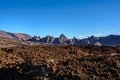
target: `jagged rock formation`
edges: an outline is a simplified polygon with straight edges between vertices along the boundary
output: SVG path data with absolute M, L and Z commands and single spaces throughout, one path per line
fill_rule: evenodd
M 41 41 L 39 42 L 45 43 L 52 44 L 54 40 L 54 37 L 49 35 L 45 37 L 44 37 L 38 41 Z
M 60 45 L 61 44 L 65 44 L 65 43 L 68 39 L 67 38 L 64 34 L 61 34 L 59 38 Z
M 40 36 L 35 36 L 30 39 L 28 40 L 35 41 L 39 41 L 40 40 Z
M 69 39 L 63 34 L 61 34 L 59 38 L 55 38 L 51 36 L 47 36 L 40 39 L 38 42 L 43 43 L 51 44 L 55 44 L 59 45 L 57 44 L 63 45 L 67 45 L 71 44 L 78 45 L 87 45 L 88 44 L 97 45 L 101 46 L 99 45 L 104 45 L 111 46 L 120 45 L 120 35 L 111 35 L 104 37 L 97 37 L 93 36 L 83 39 L 78 39 L 74 37 L 73 39 Z M 34 41 L 36 41 L 35 39 Z
M 113 46 L 120 45 L 120 35 L 111 35 L 104 37 L 97 37 L 93 35 L 93 36 L 87 38 L 81 39 L 76 38 L 74 37 L 73 39 L 69 39 L 63 34 L 59 35 L 61 36 L 57 38 L 53 38 L 55 37 L 49 35 L 45 37 L 41 38 L 40 36 L 36 36 L 32 37 L 30 35 L 21 33 L 13 33 L 2 31 L 0 31 L 0 38 L 3 39 L 1 38 L 12 39 L 27 41 L 36 42 L 39 44 L 44 44 L 59 45 L 67 45 L 71 44 L 76 45 L 88 45 L 86 44 L 99 45 L 99 46 L 102 45 Z

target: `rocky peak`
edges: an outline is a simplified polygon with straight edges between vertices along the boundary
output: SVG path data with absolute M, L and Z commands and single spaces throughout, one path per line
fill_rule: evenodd
M 100 38 L 98 37 L 97 37 L 93 35 L 90 37 L 89 38 L 89 39 L 94 40 L 98 40 Z
M 60 37 L 60 39 L 67 39 L 67 37 L 63 34 L 61 34 Z
M 75 40 L 73 41 L 79 40 L 74 36 L 72 40 Z
M 94 39 L 95 39 L 95 36 L 93 35 L 89 38 Z
M 34 36 L 34 38 L 33 36 L 34 40 L 40 40 L 40 36 Z
M 45 37 L 45 41 L 48 43 L 52 43 L 54 41 L 54 37 L 49 35 Z
M 52 36 L 48 35 L 47 34 L 46 39 L 50 39 L 51 37 Z

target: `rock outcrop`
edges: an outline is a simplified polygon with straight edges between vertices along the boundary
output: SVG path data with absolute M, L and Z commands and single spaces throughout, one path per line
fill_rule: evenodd
M 88 44 L 97 45 L 101 46 L 99 45 L 113 46 L 120 45 L 120 35 L 111 35 L 104 37 L 99 37 L 93 36 L 83 39 L 79 39 L 74 37 L 73 39 L 69 39 L 63 34 L 61 34 L 59 38 L 55 38 L 51 36 L 48 36 L 41 38 L 38 42 L 45 44 L 44 43 L 56 45 L 67 45 L 71 44 L 78 45 L 87 45 Z

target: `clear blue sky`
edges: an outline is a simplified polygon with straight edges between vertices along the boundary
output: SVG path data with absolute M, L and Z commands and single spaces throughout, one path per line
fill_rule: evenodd
M 111 34 L 120 34 L 120 0 L 0 0 L 0 29 L 3 30 L 10 32 L 16 32 L 27 33 L 33 36 L 34 35 L 39 35 L 42 37 L 47 35 L 51 35 L 55 37 L 59 37 L 60 34 L 63 33 L 70 38 L 71 38 L 74 36 L 78 37 L 76 38 L 91 36 L 89 35 L 103 36 Z

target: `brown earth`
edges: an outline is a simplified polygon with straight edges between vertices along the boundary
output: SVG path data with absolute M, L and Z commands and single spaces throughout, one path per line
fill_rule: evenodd
M 39 45 L 40 43 L 28 41 L 22 40 L 12 39 L 8 38 L 0 37 L 0 47 L 8 47 L 17 46 L 30 45 Z
M 23 45 L 25 46 L 14 47 L 0 48 L 0 80 L 120 80 L 120 47 L 118 46 L 114 47 L 106 46 L 95 46 L 91 45 L 83 46 L 75 46 L 71 45 L 65 46 L 48 46 L 50 45 L 45 46 L 41 45 L 35 46 L 31 46 Z

